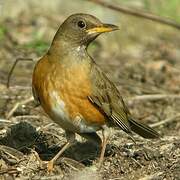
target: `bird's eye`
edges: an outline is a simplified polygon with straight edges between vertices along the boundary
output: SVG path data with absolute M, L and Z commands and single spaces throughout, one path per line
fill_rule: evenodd
M 81 20 L 82 21 L 78 21 L 77 25 L 79 25 L 77 26 L 81 28 L 81 29 L 86 27 L 86 23 L 85 22 Z

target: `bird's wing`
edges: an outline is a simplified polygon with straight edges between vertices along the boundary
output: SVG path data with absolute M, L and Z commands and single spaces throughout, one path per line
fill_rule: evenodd
M 148 139 L 157 138 L 160 136 L 157 132 L 148 126 L 142 123 L 135 121 L 131 116 L 119 92 L 115 86 L 106 76 L 99 68 L 97 65 L 93 65 L 91 71 L 91 79 L 93 86 L 93 90 L 92 94 L 88 97 L 91 102 L 103 113 L 108 117 L 109 123 L 118 125 L 124 131 L 129 134 L 133 131 L 143 137 Z
M 109 123 L 118 125 L 121 129 L 130 134 L 131 130 L 128 120 L 128 118 L 129 112 L 119 92 L 115 86 L 106 76 L 98 66 L 94 64 L 91 69 L 91 80 L 93 84 L 93 93 L 88 97 L 91 102 L 103 113 L 104 113 L 109 121 Z

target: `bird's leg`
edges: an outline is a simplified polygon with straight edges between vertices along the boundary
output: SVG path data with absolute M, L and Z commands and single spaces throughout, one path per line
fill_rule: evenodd
M 106 147 L 110 134 L 110 130 L 107 126 L 103 126 L 103 128 L 102 132 L 103 138 L 101 148 L 102 148 L 101 151 L 99 162 L 98 169 L 99 167 L 99 171 L 101 169 L 104 158 L 105 151 Z
M 57 159 L 61 156 L 63 152 L 67 149 L 74 143 L 75 139 L 75 133 L 68 131 L 64 132 L 66 133 L 67 142 L 63 147 L 53 158 L 54 159 L 52 159 L 48 162 L 47 167 L 48 172 L 52 172 L 53 168 L 54 165 Z

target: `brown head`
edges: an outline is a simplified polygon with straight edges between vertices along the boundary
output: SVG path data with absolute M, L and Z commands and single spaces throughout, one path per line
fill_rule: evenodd
M 60 44 L 58 43 L 64 44 L 65 47 L 67 45 L 68 48 L 73 47 L 83 46 L 87 47 L 89 44 L 91 42 L 99 35 L 103 33 L 112 31 L 117 30 L 118 30 L 118 27 L 114 25 L 110 24 L 106 24 L 101 22 L 100 20 L 93 16 L 92 15 L 79 13 L 80 14 L 74 14 L 70 16 L 62 23 L 57 32 L 55 36 L 52 44 Z

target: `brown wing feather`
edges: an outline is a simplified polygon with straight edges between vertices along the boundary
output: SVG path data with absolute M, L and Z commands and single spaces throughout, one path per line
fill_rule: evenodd
M 93 85 L 93 92 L 91 96 L 89 96 L 90 101 L 94 104 L 107 116 L 110 123 L 110 124 L 114 124 L 118 125 L 121 129 L 130 134 L 131 130 L 128 120 L 128 116 L 129 112 L 126 106 L 125 105 L 123 100 L 119 92 L 115 86 L 106 76 L 98 67 L 99 66 L 94 65 L 93 67 L 92 65 L 91 76 L 91 77 Z
M 119 92 L 115 86 L 97 66 L 95 65 L 96 66 L 92 66 L 91 76 L 93 85 L 93 94 L 89 97 L 90 101 L 98 107 L 108 118 L 110 122 L 115 124 L 117 125 L 123 130 L 129 134 L 133 131 L 141 136 L 145 138 L 151 139 L 152 138 L 158 138 L 159 134 L 154 130 L 148 126 L 139 122 L 133 120 L 131 117 L 130 113 L 127 108 Z

